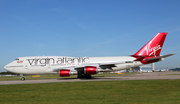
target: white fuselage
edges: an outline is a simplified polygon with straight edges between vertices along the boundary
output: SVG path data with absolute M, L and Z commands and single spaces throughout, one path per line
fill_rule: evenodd
M 41 56 L 36 57 L 21 57 L 10 63 L 4 67 L 6 70 L 14 73 L 25 74 L 45 74 L 58 73 L 53 71 L 55 69 L 61 69 L 69 67 L 74 67 L 87 64 L 89 66 L 90 64 L 95 65 L 100 63 L 102 64 L 104 63 L 119 62 L 121 61 L 125 63 L 121 64 L 116 64 L 116 67 L 113 67 L 109 69 L 108 68 L 104 69 L 98 69 L 101 71 L 115 71 L 122 70 L 143 65 L 141 62 L 135 61 L 134 62 L 135 58 L 130 56 L 114 57 L 74 57 L 56 56 Z M 69 69 L 73 71 L 75 69 Z
M 67 77 L 71 75 L 77 75 L 77 78 L 91 78 L 91 75 L 96 74 L 99 72 L 104 72 L 117 71 L 126 69 L 152 63 L 156 62 L 161 61 L 166 57 L 167 57 L 171 56 L 175 54 L 161 55 L 160 54 L 161 50 L 165 40 L 167 33 L 159 33 L 155 36 L 146 44 L 138 51 L 134 54 L 130 56 L 114 57 L 76 57 L 56 56 L 43 56 L 25 57 L 21 57 L 12 62 L 4 67 L 4 69 L 10 72 L 21 74 L 22 76 L 21 80 L 25 80 L 25 79 L 22 74 L 48 74 L 55 73 L 59 74 L 60 77 Z

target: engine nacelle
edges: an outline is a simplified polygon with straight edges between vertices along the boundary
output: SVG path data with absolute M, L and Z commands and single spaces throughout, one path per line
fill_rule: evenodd
M 84 74 L 97 74 L 98 70 L 97 71 L 97 67 L 93 66 L 86 66 L 84 69 Z
M 62 77 L 67 77 L 71 75 L 77 74 L 77 72 L 71 72 L 70 70 L 66 69 L 61 69 L 63 70 L 59 70 L 59 76 Z

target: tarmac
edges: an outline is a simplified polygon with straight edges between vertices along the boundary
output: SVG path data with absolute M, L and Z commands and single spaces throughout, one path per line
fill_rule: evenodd
M 132 75 L 124 76 L 107 77 L 93 77 L 90 79 L 84 79 L 70 78 L 66 78 L 50 79 L 45 79 L 31 80 L 27 80 L 23 81 L 19 80 L 5 81 L 0 81 L 0 85 L 4 85 L 21 84 L 29 84 L 46 83 L 50 83 L 67 82 L 79 82 L 96 81 L 107 81 L 124 80 L 147 80 L 164 79 L 164 80 L 169 79 L 173 80 L 176 79 L 180 79 L 180 72 L 152 72 L 150 73 L 140 73 Z

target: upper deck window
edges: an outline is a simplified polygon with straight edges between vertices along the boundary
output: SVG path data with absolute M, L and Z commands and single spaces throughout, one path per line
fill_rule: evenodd
M 20 59 L 16 59 L 14 60 L 18 60 Z

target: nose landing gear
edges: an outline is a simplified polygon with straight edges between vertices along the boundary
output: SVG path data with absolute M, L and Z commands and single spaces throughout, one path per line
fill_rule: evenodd
M 22 74 L 20 74 L 22 82 L 23 80 L 24 82 L 25 78 L 23 74 Z
M 21 80 L 24 81 L 25 79 L 25 77 L 21 77 Z

